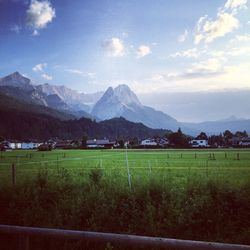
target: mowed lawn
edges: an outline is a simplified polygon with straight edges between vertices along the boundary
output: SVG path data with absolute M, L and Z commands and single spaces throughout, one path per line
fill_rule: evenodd
M 125 185 L 128 185 L 128 173 L 130 173 L 131 181 L 132 185 L 139 182 L 147 181 L 150 177 L 159 175 L 168 178 L 176 179 L 176 182 L 186 181 L 192 178 L 213 178 L 219 181 L 232 183 L 232 185 L 239 185 L 243 184 L 250 179 L 250 149 L 216 149 L 196 150 L 192 149 L 180 150 L 169 149 L 157 150 L 127 150 L 127 159 L 126 156 L 126 150 L 114 150 L 55 150 L 48 152 L 42 152 L 34 150 L 14 150 L 10 152 L 1 152 L 0 161 L 0 179 L 1 185 L 12 185 L 12 166 L 14 163 L 15 169 L 15 178 L 16 184 L 36 178 L 38 174 L 45 171 L 51 175 L 58 175 L 58 179 L 65 171 L 74 177 L 74 181 L 80 181 L 86 177 L 91 169 L 101 168 L 106 177 L 115 178 Z

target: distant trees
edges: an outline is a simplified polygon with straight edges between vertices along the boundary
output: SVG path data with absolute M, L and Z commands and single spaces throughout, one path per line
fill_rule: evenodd
M 87 143 L 88 137 L 86 133 L 84 133 L 82 137 L 82 141 L 81 144 L 82 142 L 82 147 L 86 147 L 87 145 Z
M 171 145 L 174 145 L 176 147 L 184 147 L 188 146 L 188 137 L 184 134 L 182 132 L 180 128 L 177 130 L 179 131 L 169 134 L 168 139 Z
M 0 142 L 5 141 L 5 138 L 4 137 L 0 135 Z
M 200 140 L 208 140 L 208 137 L 205 132 L 201 132 L 195 139 Z
M 124 140 L 121 139 L 117 141 L 120 147 L 123 148 L 124 148 Z
M 134 138 L 129 139 L 129 144 L 131 147 L 139 145 L 139 139 L 136 137 L 132 137 Z
M 224 138 L 222 134 L 218 135 L 213 135 L 208 138 L 208 144 L 211 146 L 216 147 L 221 146 L 225 144 L 225 142 Z
M 244 130 L 243 132 L 241 131 L 237 131 L 234 135 L 237 137 L 248 137 L 248 133 Z

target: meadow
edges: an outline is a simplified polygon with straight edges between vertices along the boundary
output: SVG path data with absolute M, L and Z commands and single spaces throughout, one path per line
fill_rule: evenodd
M 177 150 L 169 149 L 167 150 L 128 150 L 126 155 L 126 150 L 55 150 L 46 152 L 42 152 L 34 150 L 14 150 L 10 152 L 2 152 L 0 158 L 0 183 L 8 185 L 12 183 L 12 165 L 15 165 L 16 182 L 19 183 L 23 181 L 37 176 L 38 173 L 46 171 L 51 175 L 57 175 L 64 170 L 70 173 L 76 180 L 81 176 L 81 178 L 88 174 L 92 169 L 101 169 L 105 175 L 112 175 L 114 172 L 124 184 L 128 182 L 128 166 L 131 177 L 131 183 L 150 178 L 155 175 L 165 175 L 169 177 L 186 180 L 188 178 L 196 176 L 203 178 L 211 176 L 215 179 L 221 179 L 221 181 L 231 182 L 234 185 L 238 185 L 250 179 L 250 150 L 246 149 L 196 150 L 186 149 L 188 150 Z
M 40 152 L 35 150 L 2 152 L 0 158 L 0 224 L 8 224 L 96 231 L 167 237 L 186 239 L 225 242 L 231 243 L 250 244 L 250 149 L 213 149 L 195 150 L 191 149 L 183 150 L 172 149 L 156 150 L 120 150 L 55 150 L 48 152 Z M 13 180 L 13 163 L 15 175 Z

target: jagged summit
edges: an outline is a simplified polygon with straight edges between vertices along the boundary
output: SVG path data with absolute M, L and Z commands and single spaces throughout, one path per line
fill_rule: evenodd
M 114 90 L 114 93 L 115 95 L 123 104 L 128 105 L 132 104 L 136 104 L 140 106 L 141 106 L 141 104 L 139 100 L 135 94 L 131 90 L 127 85 L 123 84 L 122 85 L 118 85 Z
M 157 111 L 149 107 L 143 106 L 133 91 L 126 85 L 122 84 L 117 86 L 116 88 L 109 87 L 99 101 L 95 105 L 92 110 L 92 115 L 96 116 L 103 120 L 110 119 L 116 117 L 123 117 L 130 121 L 137 122 L 141 122 L 150 127 L 155 128 L 160 128 L 177 129 L 179 125 L 176 120 L 160 111 Z
M 22 89 L 26 91 L 30 91 L 35 89 L 34 88 L 32 81 L 28 78 L 24 76 L 17 71 L 7 76 L 0 79 L 0 86 L 4 86 L 15 87 Z

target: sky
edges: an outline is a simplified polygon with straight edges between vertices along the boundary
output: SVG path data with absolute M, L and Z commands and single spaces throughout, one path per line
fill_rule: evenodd
M 162 93 L 193 93 L 202 92 L 206 93 L 231 90 L 241 91 L 250 90 L 250 5 L 248 0 L 211 0 L 207 1 L 195 0 L 125 0 L 0 0 L 0 78 L 16 70 L 40 83 L 62 84 L 79 91 L 87 93 L 105 90 L 108 86 L 115 86 L 119 84 L 128 84 L 137 94 L 146 96 L 150 94 L 156 96 Z

